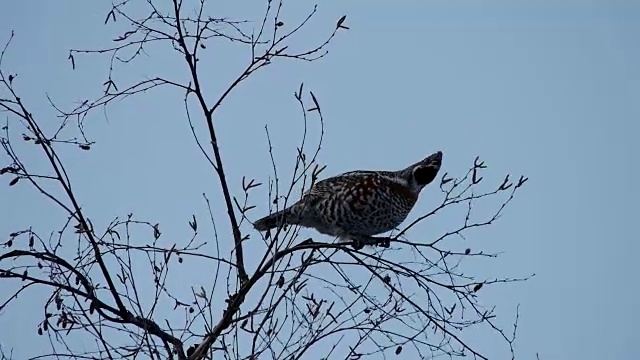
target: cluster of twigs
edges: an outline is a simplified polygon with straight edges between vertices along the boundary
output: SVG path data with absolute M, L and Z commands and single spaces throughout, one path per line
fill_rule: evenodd
M 49 296 L 42 299 L 43 315 L 35 331 L 50 338 L 51 352 L 37 358 L 138 358 L 191 360 L 209 358 L 257 359 L 344 358 L 355 360 L 378 354 L 409 352 L 426 359 L 440 355 L 487 357 L 465 341 L 461 330 L 486 325 L 502 338 L 513 355 L 516 325 L 510 334 L 493 322 L 495 313 L 480 302 L 478 294 L 483 286 L 522 280 L 505 278 L 477 280 L 461 271 L 460 264 L 469 257 L 493 258 L 497 255 L 469 249 L 454 250 L 447 240 L 494 223 L 527 179 L 511 182 L 508 176 L 502 183 L 483 191 L 481 174 L 485 167 L 479 159 L 460 177 L 443 176 L 440 182 L 443 202 L 396 233 L 389 248 L 352 249 L 344 244 L 301 238 L 299 227 L 282 228 L 257 241 L 255 231 L 249 239 L 253 189 L 267 186 L 274 206 L 280 208 L 295 200 L 318 179 L 324 168 L 318 160 L 324 134 L 324 120 L 318 98 L 301 85 L 295 94 L 304 125 L 292 175 L 285 182 L 276 165 L 268 128 L 267 134 L 274 175 L 266 186 L 248 178 L 242 181 L 243 194 L 231 194 L 213 120 L 221 104 L 245 80 L 278 59 L 313 61 L 325 56 L 327 47 L 340 30 L 347 29 L 345 16 L 331 25 L 324 42 L 298 51 L 291 49 L 290 41 L 314 18 L 316 7 L 296 25 L 285 24 L 280 15 L 284 2 L 268 0 L 265 14 L 257 28 L 245 20 L 208 17 L 205 0 L 187 4 L 180 0 L 125 0 L 114 4 L 104 23 L 125 20 L 128 28 L 114 40 L 114 46 L 95 50 L 70 50 L 69 59 L 74 68 L 82 55 L 106 55 L 111 59 L 103 94 L 66 111 L 52 102 L 60 117 L 59 128 L 45 130 L 16 88 L 17 77 L 2 66 L 13 35 L 0 55 L 0 110 L 9 115 L 0 138 L 7 163 L 0 163 L 0 179 L 9 178 L 3 187 L 25 184 L 51 201 L 52 207 L 40 211 L 42 215 L 62 213 L 67 221 L 47 236 L 30 228 L 12 229 L 0 255 L 1 288 L 15 290 L 0 302 L 0 314 L 18 303 L 18 298 L 35 287 L 48 289 Z M 103 229 L 96 228 L 71 187 L 71 176 L 59 153 L 60 146 L 77 145 L 80 152 L 92 149 L 83 125 L 94 110 L 105 108 L 117 100 L 140 95 L 163 85 L 183 91 L 185 112 L 192 131 L 199 120 L 209 129 L 206 138 L 193 131 L 194 140 L 215 172 L 226 210 L 226 219 L 218 219 L 205 196 L 209 211 L 204 217 L 213 225 L 214 234 L 202 234 L 201 214 L 188 221 L 190 235 L 182 242 L 169 242 L 163 238 L 161 225 L 138 219 L 132 214 L 116 218 Z M 251 56 L 245 67 L 219 97 L 212 99 L 200 84 L 201 51 L 222 41 L 247 48 Z M 150 47 L 161 45 L 182 55 L 189 75 L 186 81 L 159 76 L 123 85 L 114 80 L 115 64 L 130 64 Z M 451 207 L 466 208 L 463 224 L 429 241 L 418 238 L 411 229 Z M 173 273 L 186 263 L 201 263 L 210 273 L 210 288 L 194 287 L 182 278 L 179 284 L 169 281 Z M 478 221 L 471 211 L 475 203 L 488 199 L 501 199 L 496 210 Z M 26 161 L 18 141 L 34 145 L 47 166 L 41 168 Z M 310 146 L 308 137 L 314 118 L 319 125 L 320 141 Z M 94 338 L 96 347 L 88 351 L 73 341 L 80 338 Z M 232 233 L 218 234 L 216 221 L 227 221 Z M 203 250 L 212 237 L 215 248 L 212 253 Z M 148 12 L 136 14 L 141 4 Z

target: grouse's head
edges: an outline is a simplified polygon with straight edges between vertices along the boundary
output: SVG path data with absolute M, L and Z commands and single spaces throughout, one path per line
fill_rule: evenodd
M 411 182 L 419 189 L 427 185 L 433 181 L 436 177 L 441 166 L 443 153 L 439 151 L 414 164 L 409 168 L 411 172 Z

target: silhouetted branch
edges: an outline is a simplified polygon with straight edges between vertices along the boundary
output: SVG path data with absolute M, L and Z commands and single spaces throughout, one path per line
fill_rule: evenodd
M 5 156 L 0 171 L 8 187 L 20 184 L 49 200 L 53 206 L 38 210 L 41 216 L 63 215 L 64 220 L 58 227 L 36 232 L 37 226 L 11 230 L 0 257 L 0 280 L 8 295 L 0 301 L 0 315 L 33 288 L 46 289 L 42 320 L 36 325 L 38 334 L 49 337 L 52 352 L 33 358 L 137 358 L 194 360 L 210 358 L 261 359 L 342 358 L 356 360 L 367 356 L 408 353 L 410 358 L 439 356 L 487 358 L 481 347 L 469 343 L 464 330 L 480 327 L 505 343 L 513 357 L 519 309 L 510 335 L 495 322 L 495 310 L 479 301 L 484 287 L 529 279 L 523 278 L 480 278 L 463 270 L 462 264 L 468 259 L 493 260 L 499 255 L 456 242 L 474 235 L 476 229 L 494 225 L 528 179 L 524 177 L 513 183 L 508 176 L 500 183 L 486 185 L 483 175 L 487 168 L 477 157 L 469 170 L 454 178 L 445 173 L 440 181 L 441 201 L 393 233 L 386 247 L 351 248 L 349 242 L 326 242 L 301 238 L 299 226 L 278 228 L 263 236 L 251 229 L 255 189 L 265 188 L 273 211 L 292 203 L 321 178 L 326 166 L 320 163 L 325 121 L 318 96 L 301 84 L 292 98 L 300 111 L 300 138 L 296 140 L 292 174 L 285 174 L 278 165 L 283 162 L 274 155 L 270 126 L 264 126 L 273 175 L 264 181 L 243 176 L 241 191 L 234 192 L 227 177 L 225 158 L 216 127 L 222 105 L 248 78 L 280 59 L 313 61 L 323 57 L 338 32 L 348 28 L 344 16 L 328 27 L 324 39 L 309 47 L 294 49 L 299 33 L 316 17 L 315 5 L 299 22 L 282 18 L 284 1 L 269 0 L 257 24 L 248 20 L 213 17 L 205 0 L 123 0 L 112 5 L 104 24 L 125 23 L 111 45 L 88 50 L 71 49 L 68 56 L 74 69 L 88 55 L 106 56 L 110 60 L 101 95 L 87 96 L 69 109 L 48 98 L 60 123 L 43 127 L 45 119 L 32 111 L 15 86 L 20 78 L 6 70 L 5 59 L 13 34 L 0 54 L 0 110 L 8 116 L 0 137 Z M 72 185 L 73 178 L 59 149 L 72 146 L 78 151 L 90 151 L 93 145 L 83 125 L 96 110 L 109 108 L 122 99 L 134 100 L 161 87 L 177 89 L 194 141 L 214 172 L 224 201 L 224 216 L 219 219 L 207 195 L 203 194 L 208 214 L 192 213 L 182 220 L 185 233 L 177 240 L 166 239 L 164 225 L 136 218 L 133 213 L 115 217 L 104 226 L 97 228 Z M 210 94 L 202 79 L 202 66 L 209 50 L 221 43 L 244 48 L 248 56 L 243 67 L 218 95 Z M 187 71 L 182 78 L 162 73 L 142 79 L 118 79 L 118 66 L 127 66 L 157 51 L 167 56 L 178 55 Z M 464 220 L 429 238 L 419 232 L 422 225 L 450 210 L 458 211 Z M 206 275 L 202 278 L 175 275 L 184 262 Z M 478 211 L 477 206 L 488 200 L 496 209 Z M 91 339 L 80 348 L 70 335 Z M 217 232 L 220 220 L 229 225 L 229 233 Z M 206 125 L 206 134 L 196 131 L 197 125 Z M 13 357 L 0 348 L 2 359 Z M 311 133 L 317 133 L 318 142 L 311 141 Z

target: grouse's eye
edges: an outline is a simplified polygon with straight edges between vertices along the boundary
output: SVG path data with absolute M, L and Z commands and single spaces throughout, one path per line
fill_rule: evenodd
M 413 176 L 415 180 L 418 185 L 426 185 L 430 183 L 435 179 L 439 169 L 437 167 L 429 166 L 419 166 L 413 170 Z

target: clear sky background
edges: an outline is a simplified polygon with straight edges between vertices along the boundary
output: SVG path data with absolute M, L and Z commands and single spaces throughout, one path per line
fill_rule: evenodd
M 294 44 L 302 45 L 322 39 L 345 13 L 350 30 L 339 34 L 325 59 L 312 63 L 279 62 L 246 83 L 223 106 L 217 120 L 222 149 L 233 188 L 237 191 L 243 174 L 266 182 L 270 167 L 263 125 L 269 124 L 283 171 L 289 171 L 301 128 L 298 109 L 292 95 L 302 81 L 318 95 L 326 119 L 326 139 L 320 161 L 328 165 L 325 176 L 355 169 L 399 169 L 439 149 L 444 152 L 444 171 L 460 175 L 478 155 L 490 165 L 488 178 L 498 179 L 506 173 L 527 175 L 531 179 L 497 224 L 471 238 L 471 248 L 505 252 L 497 260 L 483 263 L 477 274 L 514 277 L 538 274 L 528 282 L 502 286 L 486 293 L 483 302 L 496 304 L 506 326 L 521 303 L 517 353 L 522 359 L 569 359 L 634 359 L 640 342 L 637 255 L 640 251 L 636 222 L 640 193 L 637 187 L 640 125 L 640 1 L 459 1 L 328 1 L 320 3 L 318 17 Z M 161 223 L 167 236 L 180 236 L 193 212 L 203 212 L 202 192 L 219 201 L 216 180 L 193 142 L 184 116 L 181 93 L 163 90 L 134 100 L 121 102 L 109 111 L 109 123 L 97 115 L 87 127 L 97 145 L 89 152 L 69 152 L 67 160 L 84 207 L 98 226 L 129 213 Z M 107 69 L 106 58 L 76 58 L 77 70 L 72 72 L 67 59 L 68 49 L 101 47 L 116 35 L 115 28 L 102 25 L 111 3 L 103 1 L 5 1 L 0 12 L 0 38 L 3 44 L 13 29 L 16 35 L 4 69 L 18 74 L 19 88 L 35 115 L 46 118 L 54 115 L 44 96 L 48 93 L 61 105 L 99 94 Z M 0 189 L 0 237 L 29 224 L 44 232 L 58 227 L 61 219 L 47 214 L 52 205 L 25 188 L 6 186 L 9 178 L 2 178 Z M 36 323 L 42 317 L 35 294 L 0 318 L 0 344 L 14 348 L 18 360 L 42 352 L 48 344 L 34 339 Z M 211 53 L 205 83 L 213 98 L 245 65 L 246 51 L 222 47 Z M 162 73 L 183 77 L 186 70 L 178 55 L 152 50 L 143 65 L 117 69 L 120 81 Z M 263 10 L 262 1 L 244 2 L 218 1 L 219 13 L 256 19 Z M 298 18 L 311 9 L 312 1 L 287 2 L 285 16 Z M 428 195 L 422 197 L 410 220 L 435 203 Z M 261 200 L 253 216 L 267 212 L 266 190 L 255 194 Z M 482 349 L 492 354 L 492 344 L 482 344 L 482 334 L 475 334 Z M 26 160 L 42 165 L 39 158 Z

